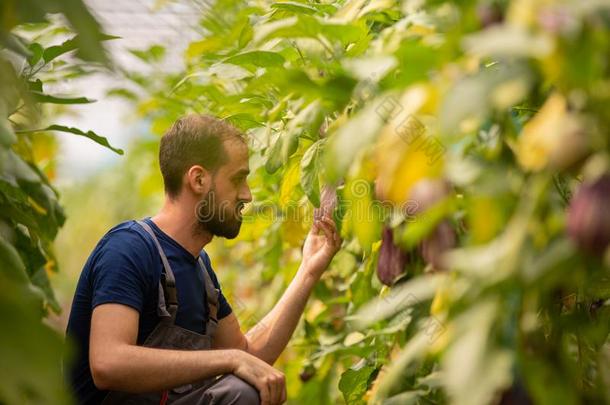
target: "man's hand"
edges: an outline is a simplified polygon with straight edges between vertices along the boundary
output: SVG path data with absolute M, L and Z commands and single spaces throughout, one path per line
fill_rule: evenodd
M 330 217 L 325 215 L 315 220 L 313 225 L 305 241 L 303 248 L 303 258 L 302 265 L 310 275 L 311 275 L 317 280 L 326 269 L 334 256 L 341 247 L 342 241 L 339 235 L 334 222 Z
M 285 402 L 287 397 L 286 391 L 285 378 L 284 374 L 274 368 L 265 362 L 250 354 L 240 350 L 235 350 L 235 366 L 233 374 L 256 387 L 259 392 L 261 399 L 261 405 L 279 405 Z

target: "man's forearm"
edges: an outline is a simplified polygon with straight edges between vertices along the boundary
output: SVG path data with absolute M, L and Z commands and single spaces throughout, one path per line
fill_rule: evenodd
M 271 311 L 254 327 L 246 335 L 248 343 L 247 351 L 257 357 L 272 365 L 277 359 L 288 343 L 298 323 L 313 288 L 317 281 L 302 265 L 285 292 Z
M 92 361 L 91 367 L 95 384 L 99 389 L 131 392 L 136 393 L 158 391 L 198 381 L 218 375 L 232 372 L 236 362 L 236 355 L 234 350 L 215 350 L 195 351 L 158 349 L 125 344 L 119 346 L 96 361 Z

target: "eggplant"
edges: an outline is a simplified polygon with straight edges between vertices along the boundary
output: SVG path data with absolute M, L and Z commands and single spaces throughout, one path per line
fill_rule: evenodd
M 586 252 L 592 255 L 600 257 L 604 254 L 610 243 L 610 174 L 606 173 L 593 182 L 582 184 L 573 197 L 568 208 L 567 221 L 567 232 L 570 237 L 582 251 Z
M 409 254 L 394 243 L 393 235 L 393 231 L 391 227 L 385 226 L 382 233 L 382 239 L 377 267 L 377 275 L 380 281 L 387 286 L 391 286 L 398 277 L 403 273 L 408 262 Z

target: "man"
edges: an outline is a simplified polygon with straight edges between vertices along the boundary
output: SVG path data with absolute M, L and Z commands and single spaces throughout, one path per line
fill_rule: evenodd
M 80 277 L 72 306 L 67 333 L 78 346 L 77 359 L 70 371 L 69 378 L 80 403 L 161 403 L 242 404 L 259 403 L 273 405 L 282 403 L 287 399 L 284 375 L 272 366 L 287 344 L 296 326 L 313 287 L 340 247 L 341 241 L 331 217 L 317 218 L 303 246 L 303 260 L 296 275 L 279 301 L 257 326 L 244 335 L 235 316 L 223 295 L 206 253 L 202 249 L 215 235 L 231 239 L 238 235 L 241 223 L 241 209 L 253 199 L 246 180 L 249 172 L 248 150 L 242 134 L 228 123 L 209 116 L 192 114 L 179 119 L 161 139 L 159 159 L 166 195 L 165 205 L 157 215 L 138 222 L 130 221 L 117 225 L 104 236 L 90 256 Z M 196 348 L 210 348 L 214 350 L 192 350 Z

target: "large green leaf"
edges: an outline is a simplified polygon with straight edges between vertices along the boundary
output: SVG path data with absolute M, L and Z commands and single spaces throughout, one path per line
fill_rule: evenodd
M 56 131 L 70 133 L 77 135 L 86 137 L 103 146 L 115 152 L 120 155 L 123 155 L 124 151 L 121 149 L 116 148 L 110 145 L 107 138 L 101 136 L 92 131 L 85 132 L 77 128 L 53 124 L 45 128 L 28 130 L 21 130 L 16 132 L 21 133 L 31 133 L 47 131 Z
M 379 383 L 375 396 L 374 401 L 379 401 L 384 399 L 393 394 L 404 382 L 407 377 L 415 371 L 411 365 L 416 362 L 421 360 L 426 354 L 426 350 L 431 343 L 429 336 L 426 336 L 425 329 L 410 338 L 401 351 L 391 364 L 388 364 L 385 376 Z
M 443 274 L 436 274 L 417 277 L 394 288 L 387 295 L 375 299 L 362 307 L 354 316 L 350 317 L 350 321 L 353 322 L 356 328 L 361 329 L 368 327 L 374 323 L 392 317 L 397 313 L 411 307 L 415 306 L 432 299 L 441 282 L 447 277 Z
M 55 96 L 42 93 L 38 92 L 31 92 L 37 102 L 42 103 L 65 104 L 86 104 L 95 102 L 96 100 L 85 98 L 87 97 L 67 97 Z
M 315 207 L 319 207 L 320 203 L 320 191 L 319 178 L 321 167 L 321 158 L 324 144 L 327 140 L 323 139 L 313 144 L 305 153 L 301 161 L 301 177 L 300 182 L 304 192 L 308 197 L 310 201 Z
M 50 0 L 56 5 L 58 10 L 64 14 L 70 23 L 71 27 L 79 34 L 74 39 L 78 50 L 77 54 L 79 58 L 89 61 L 105 63 L 109 62 L 107 55 L 100 41 L 117 38 L 101 33 L 99 24 L 91 14 L 85 4 L 80 0 Z
M 10 278 L 14 281 L 20 284 L 27 284 L 29 281 L 28 277 L 25 271 L 25 267 L 18 253 L 12 245 L 0 235 L 0 271 L 4 272 L 6 276 Z
M 276 141 L 268 151 L 266 163 L 266 169 L 268 173 L 274 173 L 283 164 L 287 163 L 289 159 L 296 151 L 299 143 L 299 137 L 303 136 L 317 138 L 317 131 L 323 119 L 322 108 L 320 102 L 314 101 L 305 106 L 300 108 L 298 112 L 287 124 L 284 131 L 281 131 L 276 137 Z
M 344 397 L 347 404 L 359 405 L 360 404 L 365 404 L 363 397 L 369 387 L 373 374 L 376 370 L 376 368 L 372 366 L 361 366 L 359 367 L 351 368 L 345 371 L 341 376 L 338 386 Z
M 16 283 L 0 271 L 0 284 L 4 290 L 0 297 L 0 318 L 6 325 L 10 325 L 10 332 L 0 334 L 0 356 L 4 365 L 0 369 L 0 402 L 7 404 L 34 403 L 42 403 L 56 405 L 71 403 L 69 395 L 65 387 L 60 365 L 62 353 L 68 351 L 64 344 L 62 336 L 40 321 L 41 315 L 39 296 L 29 286 Z

